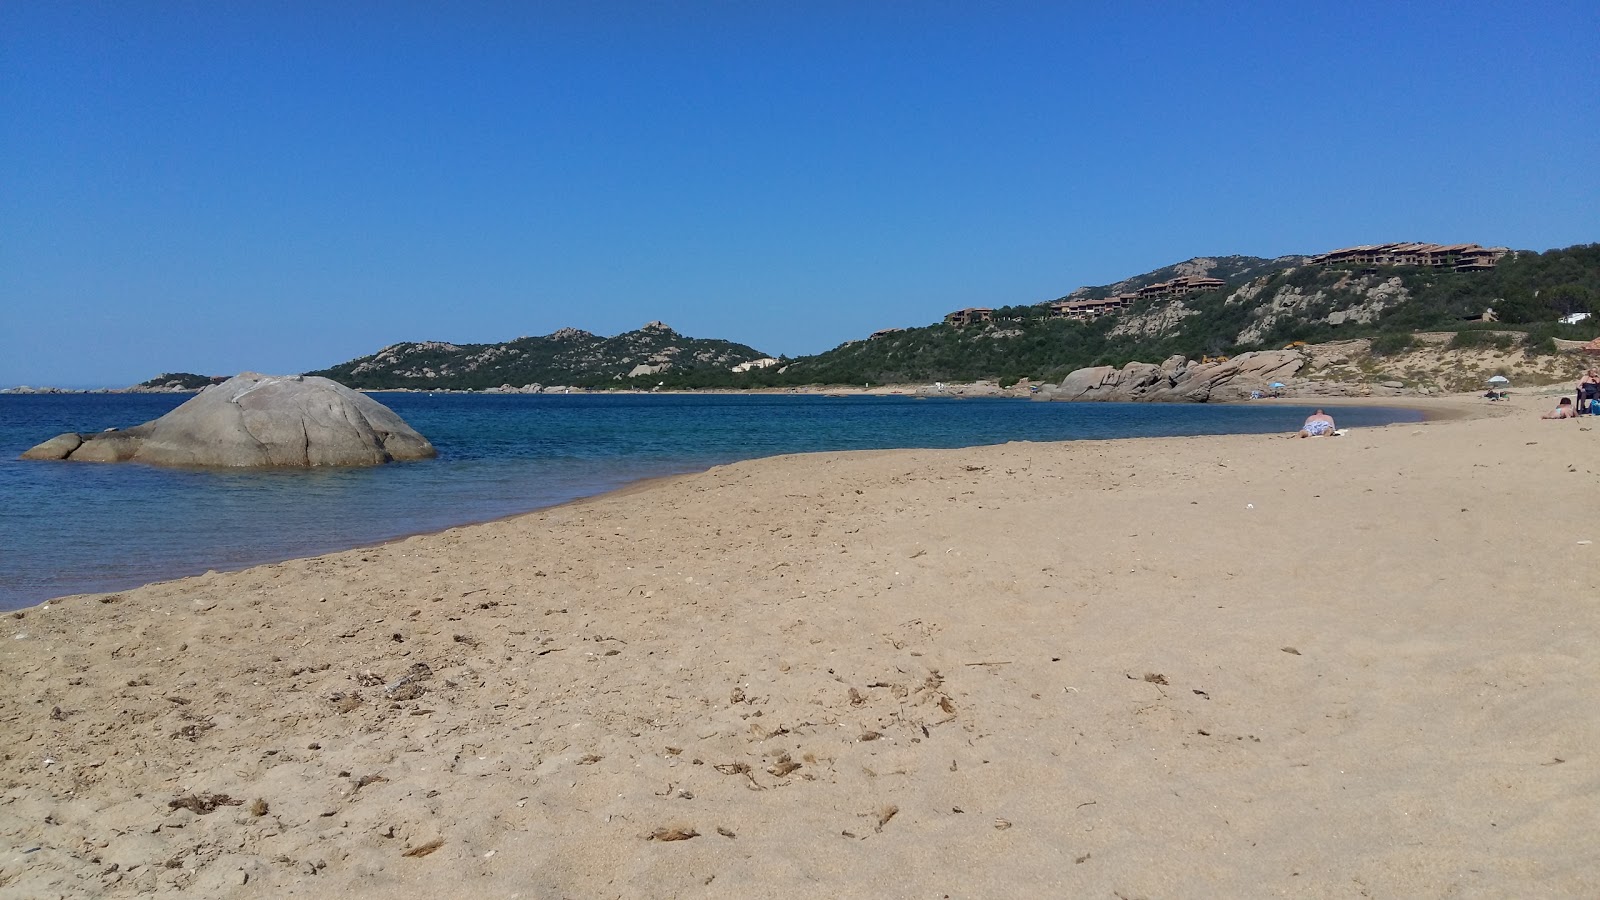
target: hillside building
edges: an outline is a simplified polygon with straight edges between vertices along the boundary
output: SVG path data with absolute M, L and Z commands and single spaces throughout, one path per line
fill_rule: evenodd
M 1476 244 L 1389 243 L 1342 248 L 1312 257 L 1310 263 L 1324 267 L 1339 264 L 1412 266 L 1461 271 L 1481 271 L 1494 268 L 1500 259 L 1510 253 L 1506 247 L 1486 248 Z
M 964 327 L 974 324 L 991 322 L 993 318 L 993 308 L 965 308 L 948 314 L 944 318 L 944 323 L 957 327 Z
M 1224 280 L 1200 276 L 1183 276 L 1172 280 L 1149 285 L 1137 291 L 1137 296 L 1142 299 L 1160 297 L 1181 297 L 1196 293 L 1202 293 L 1226 287 Z
M 1051 317 L 1068 319 L 1076 321 L 1091 321 L 1105 315 L 1126 312 L 1138 300 L 1160 298 L 1176 298 L 1220 289 L 1226 287 L 1226 282 L 1220 279 L 1198 276 L 1184 276 L 1178 278 L 1145 286 L 1137 291 L 1121 293 L 1104 298 L 1080 299 L 1076 300 L 1062 299 L 1049 304 Z
M 1091 321 L 1105 315 L 1126 311 L 1138 297 L 1134 293 L 1124 293 L 1105 298 L 1074 300 L 1059 300 L 1049 304 L 1051 318 L 1062 318 L 1077 321 Z

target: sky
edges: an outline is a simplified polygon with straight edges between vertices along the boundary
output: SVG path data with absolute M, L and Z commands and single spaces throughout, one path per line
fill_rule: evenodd
M 816 353 L 881 328 L 927 325 L 955 308 L 1041 302 L 1201 255 L 1273 256 L 1385 241 L 1471 242 L 1536 250 L 1600 241 L 1600 14 L 1591 2 L 1414 4 L 854 1 L 225 3 L 175 2 L 0 2 L 0 385 L 125 386 L 167 371 L 288 373 L 323 368 L 401 341 L 497 342 L 572 326 L 609 336 L 660 319 L 687 335 L 740 341 L 772 355 Z

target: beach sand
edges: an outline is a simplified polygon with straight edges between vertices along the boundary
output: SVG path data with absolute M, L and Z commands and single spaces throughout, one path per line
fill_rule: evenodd
M 560 508 L 366 549 L 49 603 L 0 620 L 0 895 L 263 897 L 1600 897 L 1600 549 L 1600 421 L 1539 422 L 1547 397 L 1503 404 L 1458 400 L 1435 405 L 1474 415 L 1306 440 L 1257 435 L 802 455 L 735 464 Z

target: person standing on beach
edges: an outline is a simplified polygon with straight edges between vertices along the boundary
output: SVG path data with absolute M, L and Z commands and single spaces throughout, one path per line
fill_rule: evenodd
M 1323 436 L 1330 435 L 1337 429 L 1333 418 L 1325 413 L 1320 407 L 1312 416 L 1308 417 L 1298 435 L 1302 438 L 1313 436 Z

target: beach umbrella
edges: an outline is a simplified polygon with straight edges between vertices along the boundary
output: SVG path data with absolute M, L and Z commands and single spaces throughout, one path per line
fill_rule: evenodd
M 1287 385 L 1281 382 L 1274 382 L 1269 385 L 1271 388 L 1278 389 L 1283 388 Z
M 1488 379 L 1488 384 L 1509 384 L 1509 379 L 1501 375 L 1497 375 Z

